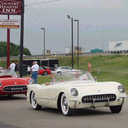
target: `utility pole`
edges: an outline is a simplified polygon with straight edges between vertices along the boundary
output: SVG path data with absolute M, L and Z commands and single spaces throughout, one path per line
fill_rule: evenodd
M 44 59 L 45 57 L 45 41 L 46 29 L 43 27 L 40 29 L 43 30 L 43 49 L 44 47 L 43 53 Z
M 67 15 L 67 18 L 71 20 L 71 42 L 72 54 L 72 70 L 74 67 L 74 50 L 73 49 L 74 47 L 73 40 L 74 42 L 73 37 L 73 22 L 74 20 L 72 19 L 74 18 L 69 15 Z
M 24 0 L 22 0 L 22 6 L 21 19 L 21 25 L 20 38 L 20 66 L 19 64 L 20 71 L 19 69 L 20 77 L 24 76 L 23 75 L 23 52 L 24 46 L 23 48 L 24 38 Z
M 79 43 L 79 20 L 74 20 L 77 24 L 77 67 L 79 70 L 79 50 L 80 52 Z

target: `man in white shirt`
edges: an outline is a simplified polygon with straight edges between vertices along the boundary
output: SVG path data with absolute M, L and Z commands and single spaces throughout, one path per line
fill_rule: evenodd
M 16 64 L 13 62 L 12 62 L 9 67 L 10 70 L 14 72 L 15 72 L 15 70 Z
M 33 83 L 36 84 L 37 82 L 38 76 L 39 64 L 38 66 L 37 61 L 34 61 L 32 67 L 31 68 L 32 74 L 31 78 L 33 79 Z

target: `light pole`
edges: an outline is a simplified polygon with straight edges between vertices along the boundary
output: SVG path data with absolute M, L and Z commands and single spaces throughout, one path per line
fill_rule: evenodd
M 80 52 L 79 43 L 79 20 L 77 19 L 78 20 L 74 20 L 77 24 L 77 67 L 79 70 L 79 50 Z
M 67 18 L 71 20 L 71 42 L 72 54 L 72 70 L 74 66 L 74 60 L 73 47 L 74 47 L 73 44 L 73 17 L 72 17 L 69 15 L 67 15 Z
M 44 48 L 43 53 L 44 59 L 45 57 L 45 37 L 46 29 L 43 27 L 40 29 L 43 30 L 43 36 L 44 34 L 43 40 L 44 38 L 43 43 L 44 46 L 42 47 Z

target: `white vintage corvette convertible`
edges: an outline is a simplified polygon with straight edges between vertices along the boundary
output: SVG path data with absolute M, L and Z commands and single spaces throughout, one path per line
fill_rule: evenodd
M 54 79 L 52 82 L 40 85 L 41 84 L 32 84 L 28 86 L 27 100 L 29 101 L 32 106 L 33 109 L 39 109 L 42 107 L 55 108 L 59 110 L 64 115 L 70 115 L 73 111 L 71 110 L 76 109 L 92 108 L 103 107 L 109 107 L 112 113 L 119 113 L 121 110 L 126 96 L 125 91 L 123 85 L 117 82 L 96 82 L 90 73 L 87 72 L 81 75 L 79 74 L 74 75 L 74 78 L 72 75 L 66 74 L 62 76 L 62 75 L 58 77 L 54 77 Z

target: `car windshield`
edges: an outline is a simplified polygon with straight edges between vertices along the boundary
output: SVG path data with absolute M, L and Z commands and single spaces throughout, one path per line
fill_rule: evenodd
M 69 81 L 76 80 L 80 80 L 91 81 L 95 81 L 95 80 L 92 75 L 88 72 L 84 72 L 80 71 L 82 72 L 76 72 L 75 74 L 69 73 L 64 73 L 60 75 L 55 75 L 53 76 L 52 81 L 59 82 Z
M 47 69 L 49 67 L 43 66 L 41 66 L 40 69 Z
M 62 69 L 66 69 L 71 70 L 73 68 L 66 66 L 64 67 L 62 67 Z
M 17 77 L 17 75 L 14 71 L 6 70 L 0 70 L 0 78 L 7 77 Z
M 40 69 L 45 69 L 42 67 L 40 67 Z

